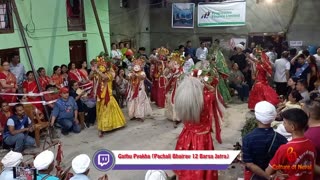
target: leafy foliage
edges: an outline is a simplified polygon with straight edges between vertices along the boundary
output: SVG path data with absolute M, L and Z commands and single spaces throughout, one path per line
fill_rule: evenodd
M 255 118 L 256 117 L 252 117 L 248 119 L 247 119 L 244 126 L 241 131 L 241 134 L 242 138 L 252 131 L 254 129 L 257 127 L 257 122 Z

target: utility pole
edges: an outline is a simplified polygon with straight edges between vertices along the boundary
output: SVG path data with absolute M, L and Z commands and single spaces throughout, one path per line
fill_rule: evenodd
M 35 69 L 32 56 L 31 53 L 25 33 L 23 25 L 19 14 L 15 0 L 11 0 L 12 8 L 16 18 L 20 34 L 24 44 L 30 65 L 32 69 L 36 82 L 38 88 L 41 93 L 43 91 L 41 86 L 40 83 L 38 74 L 36 70 Z M 45 115 L 49 122 L 50 120 L 50 116 L 47 108 L 44 104 Z M 41 96 L 42 101 L 45 102 L 44 96 Z M 52 138 L 51 141 L 52 143 Z
M 91 3 L 95 17 L 99 32 L 102 42 L 104 50 L 104 52 L 108 55 L 107 45 L 106 44 L 103 32 L 101 27 L 101 23 L 100 22 L 98 13 L 96 7 L 95 0 L 91 0 Z

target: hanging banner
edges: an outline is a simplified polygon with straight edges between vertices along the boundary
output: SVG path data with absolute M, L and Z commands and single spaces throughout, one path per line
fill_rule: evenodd
M 193 3 L 173 3 L 172 6 L 172 28 L 194 28 L 194 14 L 195 4 Z
M 229 2 L 227 3 L 223 3 L 199 4 L 198 7 L 198 27 L 210 27 L 229 26 L 244 26 L 245 24 L 246 6 L 246 2 Z

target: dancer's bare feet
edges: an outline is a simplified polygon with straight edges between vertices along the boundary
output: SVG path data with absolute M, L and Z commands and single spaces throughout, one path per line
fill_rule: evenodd
M 99 131 L 99 138 L 102 138 L 104 135 L 102 131 Z
M 144 119 L 140 118 L 136 118 L 136 120 L 143 122 L 144 122 Z

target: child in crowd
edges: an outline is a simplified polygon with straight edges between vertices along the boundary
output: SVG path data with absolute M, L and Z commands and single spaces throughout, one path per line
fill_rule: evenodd
M 303 100 L 301 94 L 296 90 L 291 91 L 291 92 L 288 97 L 288 101 L 286 101 L 283 103 L 279 104 L 278 109 L 277 107 L 277 112 L 278 114 L 276 119 L 277 120 L 272 123 L 272 127 L 274 127 L 280 124 L 282 124 L 282 122 L 279 122 L 283 120 L 280 114 L 286 110 L 294 108 L 298 108 L 301 109 L 301 103 L 299 101 Z
M 314 174 L 314 168 L 316 152 L 315 148 L 312 142 L 308 139 L 304 137 L 304 131 L 307 126 L 308 122 L 308 117 L 306 113 L 301 109 L 293 108 L 294 109 L 289 109 L 283 112 L 282 116 L 284 120 L 284 127 L 287 132 L 292 134 L 292 140 L 285 145 L 281 145 L 267 167 L 266 173 L 272 177 L 277 171 L 282 171 L 282 173 L 288 176 L 286 180 L 313 180 Z
M 300 100 L 300 103 L 304 103 L 310 100 L 310 96 L 307 88 L 308 86 L 306 81 L 302 79 L 298 80 L 296 87 L 296 88 L 299 92 L 303 98 L 304 99 Z

